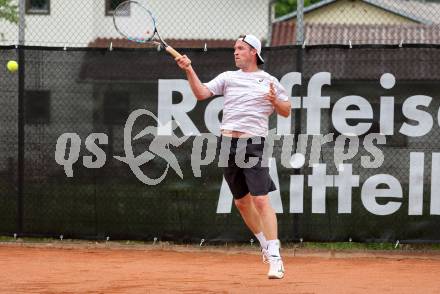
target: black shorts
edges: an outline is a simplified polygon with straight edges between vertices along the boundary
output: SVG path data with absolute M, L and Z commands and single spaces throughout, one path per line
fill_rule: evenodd
M 263 161 L 264 137 L 254 138 L 254 142 L 260 142 L 258 143 L 253 143 L 252 138 L 244 139 L 240 139 L 240 144 L 238 138 L 222 137 L 220 138 L 221 144 L 221 148 L 226 148 L 225 140 L 230 140 L 231 144 L 229 150 L 229 154 L 227 167 L 224 167 L 224 177 L 235 199 L 241 199 L 249 193 L 253 196 L 257 196 L 266 195 L 270 192 L 276 190 L 276 187 L 269 174 L 269 169 L 267 163 L 267 159 Z M 250 167 L 249 159 L 253 162 L 257 161 L 256 165 Z M 239 159 L 236 163 L 237 155 Z

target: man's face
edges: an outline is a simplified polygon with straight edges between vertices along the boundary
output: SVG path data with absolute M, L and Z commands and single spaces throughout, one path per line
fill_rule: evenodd
M 236 66 L 241 69 L 245 68 L 254 63 L 256 63 L 256 49 L 252 48 L 249 44 L 246 43 L 241 40 L 237 40 L 234 46 L 234 57 Z

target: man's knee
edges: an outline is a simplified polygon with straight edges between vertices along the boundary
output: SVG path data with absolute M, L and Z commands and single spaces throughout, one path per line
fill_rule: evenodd
M 234 202 L 236 206 L 239 210 L 247 209 L 251 204 L 252 206 L 252 200 L 250 194 L 247 194 L 247 195 L 239 199 L 234 199 Z
M 254 204 L 257 209 L 257 210 L 261 212 L 271 208 L 269 197 L 269 196 L 265 195 L 267 196 L 258 196 L 252 197 Z

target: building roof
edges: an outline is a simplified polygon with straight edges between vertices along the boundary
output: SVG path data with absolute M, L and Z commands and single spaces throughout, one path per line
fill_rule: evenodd
M 421 24 L 440 24 L 440 3 L 436 2 L 432 2 L 412 0 L 358 0 L 366 3 L 375 6 L 384 10 L 401 16 Z M 339 0 L 324 0 L 304 8 L 304 14 L 310 12 L 338 1 Z M 297 17 L 297 12 L 295 11 L 285 15 L 274 20 L 275 23 L 293 19 Z
M 206 40 L 200 39 L 167 39 L 166 42 L 173 47 L 178 48 L 205 48 L 205 43 L 207 48 L 232 48 L 236 40 L 216 39 L 210 39 Z M 148 43 L 142 44 L 129 41 L 124 38 L 97 38 L 88 44 L 88 47 L 99 48 L 108 48 L 112 42 L 112 47 L 117 48 L 153 48 L 158 46 Z
M 433 44 L 440 44 L 440 30 L 438 26 L 418 24 L 396 25 L 386 25 L 382 24 L 378 25 L 364 24 L 355 25 L 349 24 L 308 24 L 306 23 L 304 27 L 304 39 L 308 45 L 327 44 L 349 44 L 350 41 L 353 44 L 398 44 L 402 43 Z M 271 46 L 292 45 L 296 43 L 295 38 L 295 25 L 291 22 L 280 22 L 273 24 Z

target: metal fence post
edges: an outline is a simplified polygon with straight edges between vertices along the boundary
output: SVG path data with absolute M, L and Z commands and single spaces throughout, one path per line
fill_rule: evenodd
M 299 45 L 303 44 L 304 40 L 304 18 L 303 16 L 304 0 L 298 0 L 297 5 L 296 32 L 296 44 Z M 302 119 L 301 114 L 302 114 L 300 109 L 296 109 L 294 113 L 294 120 L 295 128 L 294 126 L 295 142 L 295 146 L 298 147 L 298 139 L 301 132 L 301 127 Z M 300 214 L 293 214 L 293 240 L 300 240 L 301 236 L 301 221 L 302 219 Z M 296 57 L 297 71 L 303 73 L 303 51 L 300 46 L 296 52 Z M 297 91 L 297 96 L 303 96 L 303 89 L 302 87 Z M 295 169 L 293 174 L 300 174 L 300 169 Z
M 19 12 L 18 35 L 18 61 L 19 65 L 18 80 L 18 160 L 18 169 L 17 173 L 18 180 L 17 219 L 18 234 L 23 234 L 23 196 L 24 174 L 24 99 L 25 77 L 25 53 L 24 49 L 25 39 L 25 0 L 19 0 Z
M 296 35 L 296 44 L 303 44 L 304 40 L 304 0 L 297 0 L 297 8 Z
M 268 5 L 269 5 L 268 10 L 268 28 L 267 39 L 267 43 L 266 41 L 267 46 L 271 46 L 272 36 L 273 23 L 272 23 L 275 18 L 275 0 L 271 0 Z

